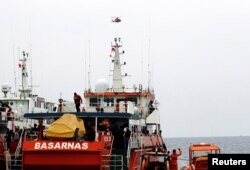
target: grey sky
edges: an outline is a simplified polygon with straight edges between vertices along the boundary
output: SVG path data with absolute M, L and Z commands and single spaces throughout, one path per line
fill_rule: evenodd
M 96 80 L 100 78 L 108 79 L 110 64 L 109 54 L 111 41 L 118 35 L 123 39 L 123 48 L 126 52 L 123 58 L 127 63 L 123 71 L 133 76 L 126 80 L 128 87 L 141 82 L 146 87 L 148 83 L 148 63 L 150 63 L 149 69 L 152 73 L 152 81 L 156 94 L 156 98 L 160 103 L 161 120 L 164 137 L 183 136 L 223 136 L 250 135 L 250 114 L 250 31 L 250 0 L 181 0 L 150 1 L 144 0 L 136 1 L 128 0 L 124 1 L 112 0 L 58 0 L 48 1 L 44 0 L 8 1 L 0 0 L 0 55 L 1 61 L 0 72 L 0 84 L 7 82 L 14 87 L 14 74 L 13 45 L 16 60 L 18 56 L 18 47 L 22 50 L 32 51 L 33 84 L 40 87 L 34 90 L 40 95 L 56 102 L 62 92 L 63 99 L 72 100 L 73 92 L 77 92 L 82 94 L 87 85 L 87 79 L 88 64 L 91 64 L 91 82 L 92 89 Z M 122 23 L 113 25 L 110 21 L 112 16 L 121 16 Z

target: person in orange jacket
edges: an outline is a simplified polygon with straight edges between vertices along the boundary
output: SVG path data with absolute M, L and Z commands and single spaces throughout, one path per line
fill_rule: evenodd
M 172 155 L 171 153 L 170 155 L 170 170 L 178 170 L 178 162 L 177 161 L 178 157 L 182 155 L 182 151 L 179 147 L 178 152 L 179 150 L 178 154 L 174 148 Z

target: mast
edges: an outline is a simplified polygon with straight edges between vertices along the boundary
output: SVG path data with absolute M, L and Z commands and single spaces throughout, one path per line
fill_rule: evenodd
M 17 84 L 16 71 L 16 65 L 15 61 L 16 63 L 15 55 L 14 44 L 14 42 L 12 46 L 13 50 L 12 48 L 13 52 L 13 58 L 14 72 L 14 85 L 15 89 L 14 96 L 15 98 L 17 94 Z
M 21 65 L 20 63 L 19 66 L 21 69 L 21 88 L 19 90 L 20 94 L 20 98 L 25 98 L 30 96 L 32 89 L 28 87 L 28 78 L 27 63 L 28 53 L 25 53 L 25 51 L 23 51 L 23 58 L 18 60 L 21 61 Z
M 113 83 L 112 88 L 114 92 L 122 92 L 124 90 L 122 78 L 121 69 L 120 57 L 119 48 L 122 47 L 121 43 L 121 39 L 119 38 L 115 38 L 114 40 L 114 44 L 111 44 L 112 48 L 112 52 L 113 50 L 115 54 L 114 57 L 113 61 L 112 59 L 113 65 Z

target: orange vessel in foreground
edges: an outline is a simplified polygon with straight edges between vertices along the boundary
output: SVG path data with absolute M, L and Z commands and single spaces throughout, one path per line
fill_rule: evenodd
M 212 144 L 201 143 L 199 144 L 194 144 L 189 147 L 189 166 L 188 164 L 185 168 L 184 166 L 184 170 L 207 170 L 208 168 L 208 154 L 219 154 L 220 152 L 220 147 L 217 146 Z

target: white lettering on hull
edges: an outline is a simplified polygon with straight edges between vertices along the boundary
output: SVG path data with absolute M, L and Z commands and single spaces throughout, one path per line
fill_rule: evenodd
M 84 150 L 88 149 L 88 143 L 84 142 L 85 143 L 69 142 L 47 142 L 49 143 L 45 142 L 36 142 L 34 146 L 34 149 L 37 150 L 55 150 L 53 149 L 58 150 L 56 149 L 68 150 L 72 149 L 77 150 Z

